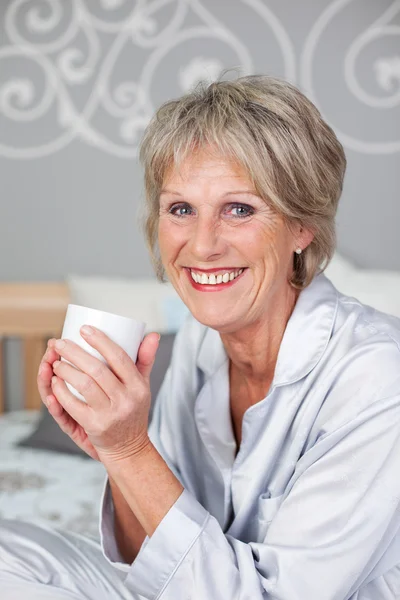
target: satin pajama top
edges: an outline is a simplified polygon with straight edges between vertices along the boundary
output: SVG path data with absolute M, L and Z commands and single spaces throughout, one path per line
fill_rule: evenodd
M 271 388 L 264 399 L 246 410 L 243 418 L 242 439 L 238 455 L 230 416 L 229 360 L 218 332 L 201 324 L 189 313 L 175 338 L 171 362 L 157 397 L 149 432 L 151 440 L 185 489 L 149 539 L 148 535 L 132 565 L 125 564 L 118 551 L 113 532 L 113 506 L 107 478 L 105 482 L 100 519 L 101 546 L 105 557 L 121 571 L 126 585 L 134 594 L 153 600 L 399 600 L 400 589 L 400 319 L 389 316 L 340 293 L 323 273 L 301 292 L 283 335 Z

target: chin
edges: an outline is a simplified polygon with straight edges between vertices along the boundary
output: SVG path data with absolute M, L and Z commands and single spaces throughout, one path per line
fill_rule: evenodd
M 219 332 L 224 333 L 231 333 L 241 328 L 244 325 L 238 326 L 238 318 L 239 317 L 231 318 L 227 317 L 226 312 L 219 315 L 214 314 L 210 315 L 205 311 L 197 311 L 195 310 L 191 312 L 195 319 L 202 324 Z M 244 315 L 239 321 L 243 323 L 244 319 Z

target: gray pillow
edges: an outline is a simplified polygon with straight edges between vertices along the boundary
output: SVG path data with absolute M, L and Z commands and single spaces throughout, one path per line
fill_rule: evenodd
M 35 431 L 26 438 L 20 441 L 17 446 L 51 450 L 66 453 L 84 456 L 90 458 L 87 454 L 80 449 L 59 427 L 45 407 L 43 407 L 41 417 Z M 152 416 L 154 401 L 157 395 L 170 362 L 175 335 L 175 333 L 161 335 L 161 337 L 154 364 L 150 376 L 150 385 L 152 397 L 152 404 L 150 410 L 150 420 Z

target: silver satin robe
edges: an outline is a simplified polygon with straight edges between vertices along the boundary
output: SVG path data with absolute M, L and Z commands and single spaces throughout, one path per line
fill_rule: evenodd
M 339 293 L 325 275 L 320 275 L 301 293 L 286 328 L 280 348 L 273 381 L 267 396 L 244 414 L 240 451 L 237 456 L 229 409 L 229 362 L 218 332 L 204 326 L 189 315 L 176 337 L 171 363 L 159 393 L 150 430 L 150 438 L 185 488 L 150 538 L 146 537 L 133 565 L 124 564 L 116 546 L 113 530 L 113 505 L 106 479 L 100 519 L 101 547 L 69 534 L 56 534 L 18 522 L 0 521 L 0 600 L 59 598 L 182 600 L 400 600 L 400 320 L 381 313 Z
M 124 565 L 116 547 L 112 523 L 113 506 L 107 481 L 104 491 L 101 520 L 102 548 L 108 560 L 126 574 L 125 584 L 131 591 L 153 600 L 389 600 L 400 599 L 400 320 L 379 312 L 339 293 L 324 273 L 316 278 L 300 295 L 284 333 L 271 389 L 263 400 L 249 408 L 244 415 L 240 450 L 235 458 L 236 445 L 230 417 L 229 396 L 229 361 L 218 332 L 206 327 L 189 315 L 176 338 L 171 363 L 159 394 L 149 434 L 153 442 L 185 488 L 151 537 L 147 536 L 133 565 Z

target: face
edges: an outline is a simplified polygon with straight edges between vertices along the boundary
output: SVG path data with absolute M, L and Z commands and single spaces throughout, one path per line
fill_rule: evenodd
M 158 236 L 161 258 L 169 280 L 194 317 L 200 322 L 223 333 L 230 333 L 267 318 L 274 303 L 292 290 L 288 283 L 292 270 L 294 250 L 299 246 L 305 247 L 301 234 L 295 237 L 282 220 L 257 194 L 245 171 L 240 165 L 203 151 L 191 155 L 181 166 L 179 172 L 173 168 L 165 178 L 160 199 Z M 206 271 L 209 276 L 212 269 L 214 277 L 206 283 L 196 283 L 192 277 L 192 272 L 201 276 Z M 242 268 L 241 274 L 228 282 L 226 273 L 237 275 Z

